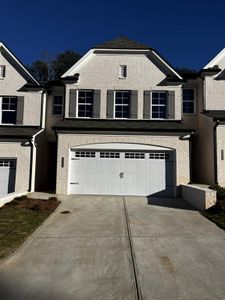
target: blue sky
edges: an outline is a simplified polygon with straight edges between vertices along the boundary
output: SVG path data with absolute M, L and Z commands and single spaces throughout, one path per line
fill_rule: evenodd
M 225 0 L 190 0 L 186 1 L 170 0 L 155 1 L 139 0 L 87 1 L 66 0 L 62 1 L 55 0 L 0 0 L 1 14 L 0 40 L 4 42 L 17 56 L 23 63 L 28 64 L 40 58 L 43 52 L 47 52 L 53 56 L 65 50 L 74 50 L 83 54 L 95 45 L 122 35 L 148 45 L 156 49 L 175 67 L 186 67 L 198 69 L 202 67 L 225 46 L 225 28 L 224 24 Z

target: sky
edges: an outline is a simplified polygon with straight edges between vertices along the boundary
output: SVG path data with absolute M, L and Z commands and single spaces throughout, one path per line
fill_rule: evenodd
M 225 0 L 160 0 L 156 1 L 148 0 L 116 0 L 110 1 L 104 0 L 60 0 L 0 0 L 1 21 L 0 32 L 0 41 L 4 42 L 23 63 L 27 65 L 43 57 L 43 53 L 48 53 L 51 58 L 66 50 L 73 50 L 83 55 L 94 46 L 122 35 L 139 42 L 148 45 L 156 50 L 175 67 L 184 67 L 199 70 L 219 52 L 225 47 L 225 27 L 224 23 L 225 11 Z

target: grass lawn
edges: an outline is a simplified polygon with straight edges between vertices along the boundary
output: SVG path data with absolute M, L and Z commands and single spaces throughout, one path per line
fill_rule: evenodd
M 58 206 L 59 202 L 56 198 L 50 198 L 49 200 L 33 199 L 28 198 L 25 196 L 17 198 L 16 197 L 13 201 L 6 204 L 0 209 L 0 258 L 5 257 L 11 253 L 27 239 L 31 234 L 55 209 Z

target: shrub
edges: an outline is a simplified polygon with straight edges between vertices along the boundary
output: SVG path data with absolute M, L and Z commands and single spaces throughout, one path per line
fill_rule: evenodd
M 209 188 L 215 190 L 217 193 L 217 199 L 220 200 L 224 200 L 225 198 L 225 188 L 220 186 L 221 185 L 216 184 L 211 185 Z

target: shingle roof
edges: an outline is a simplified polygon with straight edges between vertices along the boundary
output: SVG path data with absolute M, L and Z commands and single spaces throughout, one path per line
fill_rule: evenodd
M 225 110 L 209 110 L 211 111 L 206 111 L 202 113 L 204 115 L 213 119 L 214 120 L 225 121 Z
M 40 130 L 40 128 L 35 126 L 6 126 L 2 125 L 1 127 L 0 125 L 0 139 L 3 138 L 19 138 L 17 139 L 23 138 L 27 138 L 31 137 Z
M 146 45 L 141 44 L 135 41 L 131 40 L 124 36 L 120 36 L 122 37 L 119 37 L 101 44 L 94 47 L 92 48 L 105 49 L 143 49 L 147 50 L 152 49 L 152 48 Z
M 120 120 L 98 119 L 66 119 L 58 123 L 54 128 L 55 130 L 60 131 L 73 131 L 71 132 L 80 131 L 117 131 L 140 132 L 191 132 L 195 130 L 189 127 L 180 121 L 174 121 L 170 120 L 166 121 L 136 120 Z

